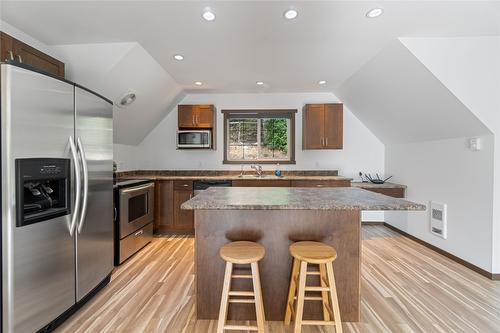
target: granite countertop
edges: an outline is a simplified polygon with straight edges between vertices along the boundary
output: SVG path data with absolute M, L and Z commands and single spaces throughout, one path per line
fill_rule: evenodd
M 311 210 L 373 210 L 377 211 L 384 210 L 426 210 L 426 206 L 401 199 L 391 197 L 358 188 L 306 188 L 270 187 L 266 188 L 260 187 L 213 187 L 204 191 L 182 204 L 181 208 L 188 210 Z
M 231 174 L 223 175 L 176 175 L 143 175 L 139 175 L 140 179 L 161 180 L 252 180 L 256 181 L 267 180 L 345 180 L 350 181 L 353 179 L 351 178 L 339 176 L 319 175 L 312 176 L 308 175 L 286 175 L 279 177 L 272 175 L 266 175 L 262 177 L 257 177 L 253 175 L 245 175 L 242 177 L 238 175 Z M 138 179 L 138 176 L 121 176 L 120 180 L 134 179 Z
M 387 182 L 383 184 L 376 184 L 369 182 L 352 181 L 351 184 L 352 187 L 365 188 L 401 188 L 405 189 L 408 187 L 405 185 L 398 184 Z

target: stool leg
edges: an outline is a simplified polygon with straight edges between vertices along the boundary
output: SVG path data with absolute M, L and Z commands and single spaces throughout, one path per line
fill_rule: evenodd
M 300 264 L 299 282 L 298 285 L 297 300 L 295 314 L 295 320 L 294 333 L 301 333 L 302 320 L 303 314 L 304 299 L 305 295 L 305 290 L 307 275 L 307 262 L 301 261 Z
M 327 272 L 328 282 L 330 289 L 330 299 L 334 315 L 334 319 L 335 323 L 336 333 L 342 333 L 342 323 L 340 313 L 336 287 L 334 274 L 333 267 L 332 263 L 328 263 L 326 266 Z
M 328 291 L 323 291 L 321 292 L 322 296 L 322 300 L 323 316 L 323 320 L 328 321 L 330 321 L 330 317 L 329 312 L 327 306 L 329 302 L 328 297 Z M 325 265 L 323 264 L 319 264 L 320 280 L 320 285 L 323 287 L 327 286 L 326 285 L 325 281 L 327 281 L 326 270 Z
M 232 274 L 233 264 L 229 262 L 226 262 L 225 276 L 224 279 L 222 294 L 220 307 L 218 321 L 217 329 L 217 333 L 224 333 L 224 327 L 226 323 L 228 306 L 229 293 L 231 284 L 231 278 Z
M 258 333 L 264 333 L 265 314 L 264 311 L 262 294 L 261 287 L 259 270 L 258 266 L 258 262 L 254 262 L 256 263 L 251 263 L 251 269 L 252 273 L 253 285 L 255 300 L 256 315 L 257 321 Z
M 291 320 L 292 310 L 293 305 L 294 307 L 294 299 L 297 287 L 296 284 L 295 280 L 299 272 L 300 265 L 298 260 L 294 258 L 293 260 L 293 264 L 290 281 L 288 297 L 287 299 L 285 316 L 284 323 L 285 325 L 289 325 Z

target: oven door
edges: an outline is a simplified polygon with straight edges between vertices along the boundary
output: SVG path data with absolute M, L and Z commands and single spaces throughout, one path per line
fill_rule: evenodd
M 203 131 L 178 131 L 178 139 L 177 144 L 178 148 L 211 148 L 211 131 L 207 130 Z
M 120 221 L 120 239 L 121 239 L 141 228 L 154 220 L 154 212 L 153 208 L 154 198 L 154 183 L 149 183 L 149 184 L 122 189 L 120 191 L 120 215 L 119 213 Z

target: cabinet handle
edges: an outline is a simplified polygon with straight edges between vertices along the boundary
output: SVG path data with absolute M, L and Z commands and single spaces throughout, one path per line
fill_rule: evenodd
M 324 139 L 325 138 L 321 137 L 321 146 L 324 146 Z
M 328 146 L 328 137 L 326 137 L 325 140 L 325 146 Z
M 143 234 L 143 230 L 140 230 L 133 235 L 136 236 L 136 237 L 142 235 Z
M 12 50 L 9 51 L 10 59 L 10 60 L 14 60 L 14 55 Z
M 195 125 L 195 115 L 192 115 L 192 124 Z
M 17 55 L 18 58 L 20 63 L 23 63 L 21 55 Z

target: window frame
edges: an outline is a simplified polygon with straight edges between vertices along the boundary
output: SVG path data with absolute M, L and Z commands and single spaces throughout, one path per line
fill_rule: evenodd
M 295 117 L 298 111 L 297 109 L 238 109 L 236 110 L 221 110 L 223 115 L 224 137 L 224 149 L 223 164 L 266 164 L 296 164 L 295 155 L 295 137 L 296 139 L 295 130 Z M 290 145 L 289 149 L 290 153 L 288 160 L 265 160 L 259 159 L 244 161 L 246 160 L 236 161 L 228 160 L 228 121 L 232 118 L 266 118 L 266 116 L 270 117 L 277 116 L 285 117 L 290 119 L 290 126 L 289 130 L 290 136 Z

